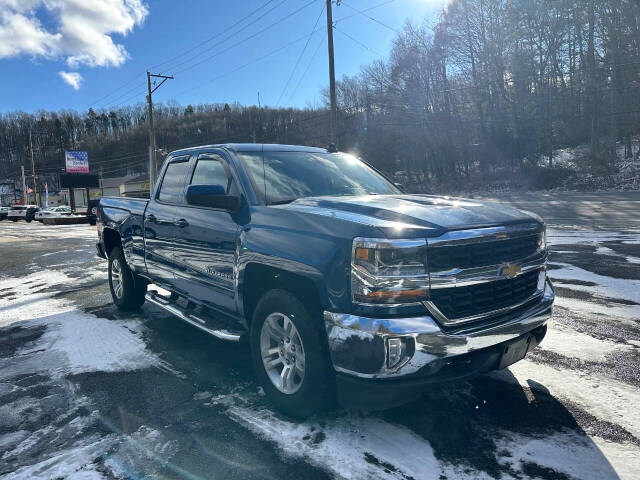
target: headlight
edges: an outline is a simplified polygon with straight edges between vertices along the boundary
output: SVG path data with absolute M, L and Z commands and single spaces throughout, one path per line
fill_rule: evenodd
M 352 299 L 355 303 L 366 304 L 391 304 L 416 302 L 427 298 L 429 282 L 427 264 L 426 240 L 422 239 L 396 240 L 356 238 L 353 243 L 352 256 L 351 281 Z
M 540 250 L 544 250 L 547 248 L 546 227 L 545 225 L 542 230 L 539 234 L 538 239 L 538 249 Z

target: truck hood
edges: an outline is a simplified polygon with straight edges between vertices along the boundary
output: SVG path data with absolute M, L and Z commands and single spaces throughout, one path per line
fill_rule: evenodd
M 342 220 L 349 221 L 384 229 L 403 230 L 408 229 L 420 231 L 427 236 L 438 236 L 446 231 L 536 221 L 543 221 L 536 215 L 498 204 L 467 199 L 426 195 L 368 195 L 366 196 L 330 196 L 299 199 L 282 207 L 286 209 L 331 217 Z

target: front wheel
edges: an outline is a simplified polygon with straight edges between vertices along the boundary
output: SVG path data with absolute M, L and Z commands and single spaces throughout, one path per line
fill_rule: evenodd
M 256 374 L 267 395 L 280 410 L 297 418 L 303 418 L 319 411 L 328 406 L 334 398 L 334 376 L 331 370 L 326 350 L 323 346 L 323 339 L 318 326 L 314 324 L 312 316 L 301 302 L 290 292 L 283 290 L 272 290 L 263 295 L 255 310 L 251 326 L 250 339 L 253 363 Z
M 147 284 L 145 280 L 131 271 L 127 264 L 121 247 L 114 247 L 109 254 L 109 285 L 113 301 L 119 310 L 126 311 L 134 310 L 140 308 L 144 302 L 147 289 Z

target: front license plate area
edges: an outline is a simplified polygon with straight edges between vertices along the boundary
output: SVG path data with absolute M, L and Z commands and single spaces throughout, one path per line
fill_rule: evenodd
M 510 344 L 506 346 L 501 356 L 498 368 L 502 369 L 520 360 L 525 357 L 528 351 L 530 343 L 531 337 L 529 334 L 528 336 L 523 338 L 516 342 Z

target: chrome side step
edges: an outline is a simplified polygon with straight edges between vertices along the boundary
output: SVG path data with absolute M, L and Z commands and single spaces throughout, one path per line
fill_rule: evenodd
M 206 321 L 192 314 L 186 312 L 161 295 L 150 292 L 149 291 L 145 296 L 146 300 L 155 305 L 178 317 L 188 323 L 200 329 L 221 340 L 239 342 L 241 338 L 239 334 L 230 332 L 224 329 L 214 330 L 206 327 Z

